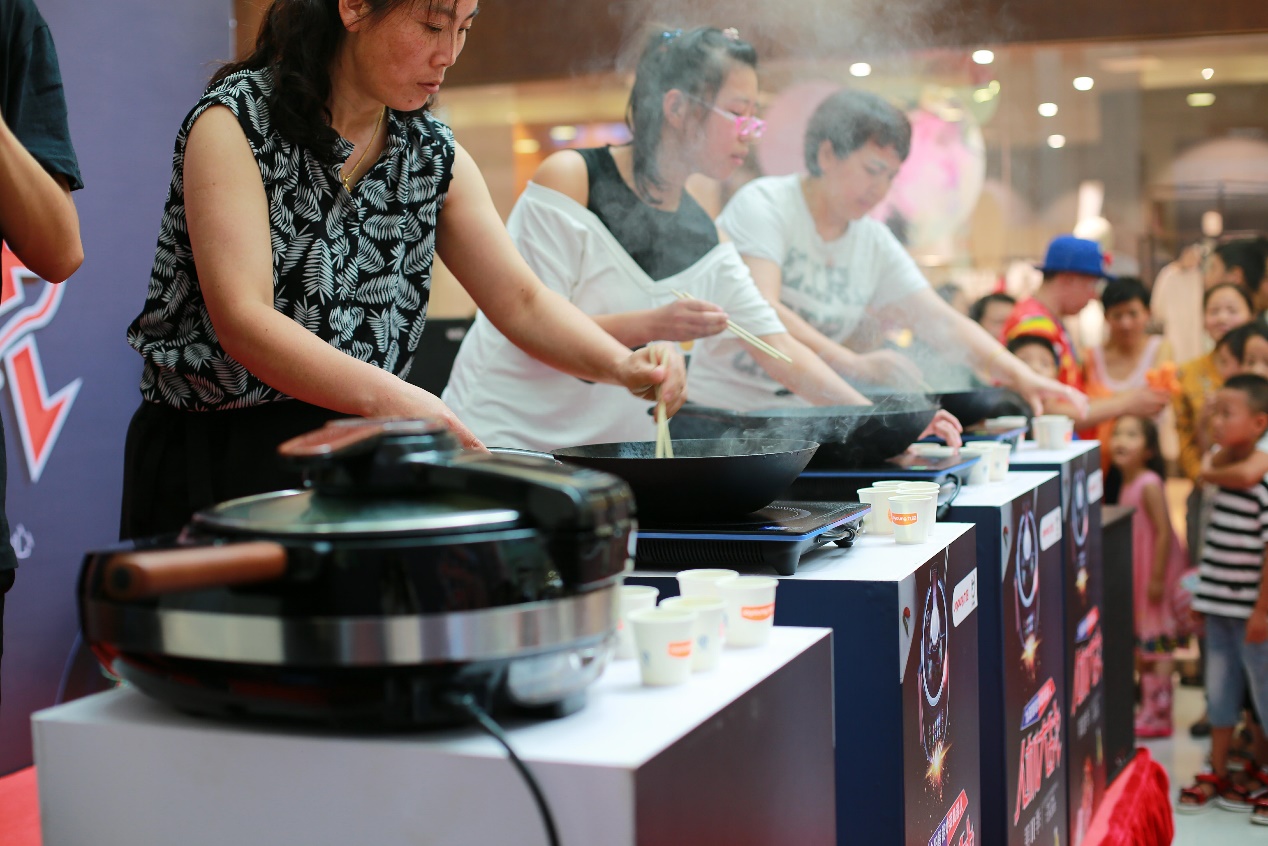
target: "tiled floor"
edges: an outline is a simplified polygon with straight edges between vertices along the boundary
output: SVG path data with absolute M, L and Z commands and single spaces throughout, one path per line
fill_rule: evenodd
M 1139 741 L 1166 768 L 1172 784 L 1172 798 L 1173 804 L 1181 786 L 1191 783 L 1192 777 L 1203 765 L 1208 749 L 1207 741 L 1191 739 L 1186 728 L 1200 717 L 1203 709 L 1203 699 L 1200 689 L 1179 687 L 1175 700 L 1175 717 L 1177 732 L 1170 740 Z M 1263 846 L 1268 843 L 1268 826 L 1263 827 L 1250 824 L 1247 814 L 1237 814 L 1214 807 L 1204 813 L 1196 815 L 1176 814 L 1176 846 Z

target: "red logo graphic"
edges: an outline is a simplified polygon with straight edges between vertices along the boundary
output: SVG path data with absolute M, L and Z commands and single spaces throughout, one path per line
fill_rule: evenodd
M 741 617 L 748 620 L 757 621 L 763 621 L 770 618 L 773 614 L 774 608 L 774 602 L 768 604 L 753 606 L 742 606 L 740 612 Z
M 52 322 L 64 294 L 64 287 L 45 282 L 25 268 L 5 244 L 0 251 L 0 316 L 5 320 L 0 325 L 0 352 L 14 405 L 17 425 L 31 481 L 38 481 L 55 446 L 83 380 L 76 379 L 50 396 L 33 332 Z M 28 302 L 28 290 L 39 285 L 39 293 L 33 302 Z
M 673 641 L 668 644 L 668 653 L 671 657 L 678 658 L 691 658 L 693 641 L 688 640 L 686 641 Z

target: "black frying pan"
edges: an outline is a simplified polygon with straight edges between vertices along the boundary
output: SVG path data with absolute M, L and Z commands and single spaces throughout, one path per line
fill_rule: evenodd
M 814 455 L 818 444 L 804 440 L 746 439 L 674 440 L 674 459 L 655 458 L 655 442 L 638 442 L 591 445 L 554 450 L 552 454 L 562 460 L 613 474 L 625 480 L 633 490 L 640 517 L 706 518 L 744 515 L 767 506 L 794 481 Z
M 933 399 L 944 409 L 957 418 L 961 424 L 966 429 L 986 419 L 997 417 L 1022 415 L 1028 418 L 1033 417 L 1033 410 L 1025 399 L 1011 389 L 1000 387 L 984 387 L 975 389 L 950 392 L 934 395 Z
M 878 398 L 874 406 L 803 407 L 744 412 L 687 404 L 669 421 L 674 438 L 762 437 L 767 438 L 794 438 L 817 441 L 820 445 L 809 463 L 809 467 L 842 469 L 878 465 L 885 460 L 901 453 L 914 442 L 933 419 L 938 407 L 921 394 L 898 397 Z

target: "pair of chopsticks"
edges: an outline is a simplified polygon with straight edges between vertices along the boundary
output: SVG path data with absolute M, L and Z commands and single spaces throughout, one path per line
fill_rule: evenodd
M 657 436 L 655 450 L 655 458 L 673 458 L 674 455 L 667 417 L 667 410 L 662 395 L 662 386 L 658 383 L 655 388 L 656 404 L 655 412 L 657 429 Z M 657 346 L 653 353 L 654 360 L 660 365 L 666 364 L 667 354 L 665 346 Z
M 770 356 L 788 363 L 792 363 L 792 358 L 762 340 L 757 336 L 732 321 L 728 320 L 727 327 L 735 335 Z M 676 290 L 671 292 L 679 299 L 695 299 L 691 294 Z

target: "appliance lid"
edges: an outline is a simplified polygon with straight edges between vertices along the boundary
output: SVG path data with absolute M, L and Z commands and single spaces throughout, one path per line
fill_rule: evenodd
M 484 498 L 454 493 L 413 498 L 336 496 L 309 490 L 287 490 L 256 495 L 220 503 L 194 515 L 193 521 L 198 527 L 226 532 L 291 537 L 314 536 L 326 537 L 384 535 L 443 535 L 461 532 L 501 530 L 521 525 L 521 512 Z

